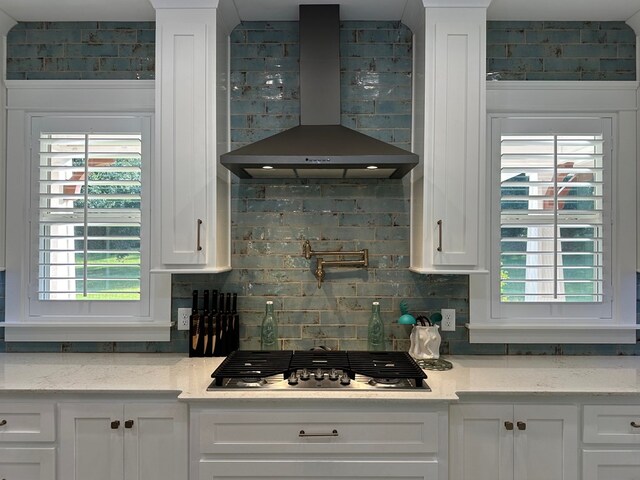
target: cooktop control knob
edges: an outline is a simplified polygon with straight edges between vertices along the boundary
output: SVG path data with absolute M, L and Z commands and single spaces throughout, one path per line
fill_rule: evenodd
M 338 380 L 339 376 L 339 374 L 337 370 L 333 368 L 332 368 L 328 376 L 331 381 L 335 381 Z
M 320 368 L 318 368 L 315 372 L 314 376 L 317 381 L 320 381 L 324 379 L 324 373 L 322 369 Z
M 343 373 L 340 377 L 340 383 L 345 386 L 350 384 L 351 380 L 349 376 L 345 373 Z
M 297 385 L 298 383 L 298 377 L 295 372 L 292 372 L 288 379 L 288 384 L 291 385 Z
M 299 378 L 304 381 L 309 380 L 310 376 L 309 372 L 305 367 L 300 373 Z

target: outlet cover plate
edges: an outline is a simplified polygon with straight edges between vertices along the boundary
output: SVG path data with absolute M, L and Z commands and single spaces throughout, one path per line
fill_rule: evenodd
M 178 308 L 178 313 L 177 322 L 178 330 L 189 330 L 189 320 L 191 313 L 191 308 Z
M 455 331 L 455 309 L 441 309 L 442 319 L 441 325 L 442 331 Z

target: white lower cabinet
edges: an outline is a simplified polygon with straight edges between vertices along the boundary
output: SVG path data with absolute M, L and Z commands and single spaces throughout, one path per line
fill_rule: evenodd
M 578 407 L 574 405 L 488 404 L 460 404 L 450 406 L 450 480 L 578 480 Z
M 582 480 L 635 480 L 640 479 L 640 405 L 610 405 L 585 405 L 583 411 L 583 425 Z
M 448 480 L 446 459 L 448 418 L 446 406 L 428 407 L 418 404 L 413 405 L 388 403 L 384 408 L 374 407 L 366 402 L 349 402 L 345 404 L 331 401 L 332 409 L 327 411 L 327 403 L 322 406 L 304 408 L 283 404 L 281 408 L 248 409 L 238 408 L 208 408 L 192 406 L 190 413 L 190 480 L 228 480 L 285 479 L 289 480 L 320 479 L 344 480 L 353 479 L 418 480 Z
M 188 417 L 187 406 L 176 402 L 158 403 L 124 403 L 120 402 L 104 403 L 60 403 L 59 408 L 59 479 L 70 480 L 165 480 L 187 479 L 188 472 Z

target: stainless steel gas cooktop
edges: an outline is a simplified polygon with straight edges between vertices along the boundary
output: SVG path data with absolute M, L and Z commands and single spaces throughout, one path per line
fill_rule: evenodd
M 280 390 L 301 389 L 378 389 L 382 390 L 415 389 L 431 391 L 425 380 L 427 376 L 407 352 L 332 351 L 320 350 L 309 351 L 234 351 L 212 374 L 213 381 L 207 390 L 237 388 L 276 389 Z

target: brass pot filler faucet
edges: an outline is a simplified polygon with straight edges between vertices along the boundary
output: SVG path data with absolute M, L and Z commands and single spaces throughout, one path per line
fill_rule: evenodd
M 310 243 L 307 239 L 303 245 L 303 256 L 307 259 L 311 259 L 311 257 L 316 256 L 316 267 L 314 274 L 318 281 L 318 288 L 320 288 L 325 276 L 325 267 L 360 267 L 364 268 L 368 267 L 368 249 L 364 249 L 357 251 L 313 251 L 311 247 Z M 325 260 L 317 255 L 334 256 L 341 256 L 356 255 L 360 256 L 360 260 Z

